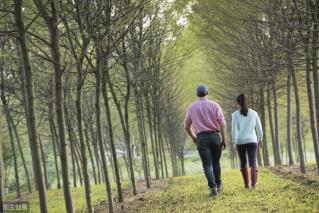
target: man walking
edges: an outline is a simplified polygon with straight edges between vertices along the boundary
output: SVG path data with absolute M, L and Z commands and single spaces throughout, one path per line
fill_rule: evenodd
M 226 125 L 225 121 L 224 116 L 220 107 L 216 102 L 207 99 L 208 92 L 208 88 L 204 85 L 197 86 L 197 91 L 198 101 L 194 103 L 188 108 L 185 120 L 184 126 L 187 132 L 197 146 L 198 151 L 201 159 L 205 175 L 207 179 L 210 190 L 210 195 L 214 197 L 223 190 L 223 186 L 221 180 L 221 176 L 220 159 L 222 150 L 226 148 Z M 220 138 L 219 132 L 222 136 L 222 141 Z

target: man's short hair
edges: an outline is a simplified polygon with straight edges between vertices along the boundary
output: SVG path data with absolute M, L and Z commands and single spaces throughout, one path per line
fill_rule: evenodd
M 199 85 L 197 88 L 197 96 L 199 97 L 203 97 L 207 95 L 208 93 L 208 89 L 206 85 Z

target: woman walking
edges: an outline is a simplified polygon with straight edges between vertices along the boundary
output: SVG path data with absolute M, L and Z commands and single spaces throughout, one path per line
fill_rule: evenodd
M 258 170 L 256 161 L 257 155 L 257 151 L 262 145 L 263 132 L 261 124 L 260 119 L 257 112 L 253 110 L 248 108 L 245 96 L 244 94 L 240 94 L 237 98 L 237 102 L 239 109 L 235 111 L 232 115 L 232 136 L 233 146 L 234 152 L 238 153 L 240 160 L 240 166 L 246 190 L 249 188 L 249 174 L 247 166 L 247 155 L 250 169 L 250 173 L 251 185 L 252 189 L 255 189 L 257 182 L 257 175 Z

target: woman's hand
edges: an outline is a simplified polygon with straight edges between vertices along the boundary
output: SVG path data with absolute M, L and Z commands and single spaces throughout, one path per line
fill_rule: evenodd
M 262 148 L 263 144 L 263 141 L 262 140 L 258 142 L 258 148 Z
M 233 146 L 233 151 L 236 155 L 237 151 L 237 145 L 235 143 Z

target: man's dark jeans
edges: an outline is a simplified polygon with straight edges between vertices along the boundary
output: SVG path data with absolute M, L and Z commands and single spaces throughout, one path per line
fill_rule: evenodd
M 221 142 L 219 134 L 215 133 L 201 133 L 197 135 L 197 147 L 202 163 L 205 175 L 207 179 L 209 188 L 213 188 L 219 186 L 221 183 L 221 176 L 220 159 L 222 151 L 221 148 Z

